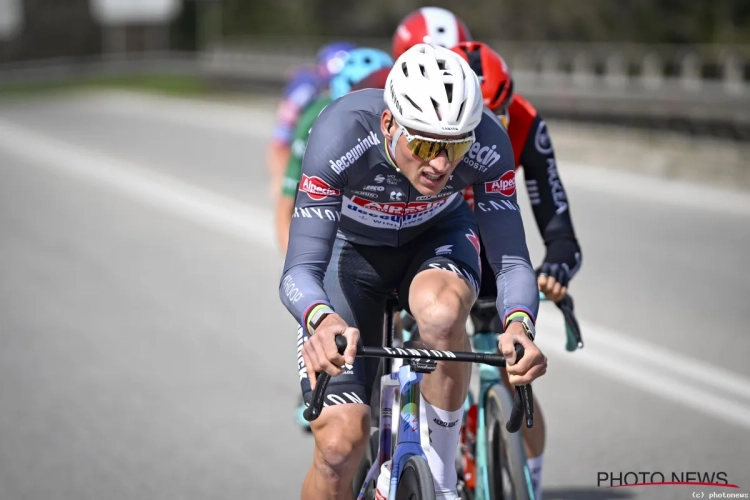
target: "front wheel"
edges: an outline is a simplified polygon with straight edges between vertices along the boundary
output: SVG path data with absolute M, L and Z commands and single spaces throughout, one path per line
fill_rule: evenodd
M 526 461 L 522 435 L 520 431 L 512 434 L 506 431 L 505 423 L 512 412 L 513 402 L 511 395 L 503 385 L 495 384 L 488 391 L 486 395 L 485 406 L 487 441 L 487 470 L 490 493 L 489 498 L 500 500 L 534 500 L 533 491 Z
M 436 498 L 432 475 L 426 460 L 420 456 L 415 455 L 409 458 L 402 470 L 396 493 L 396 500 L 435 500 Z

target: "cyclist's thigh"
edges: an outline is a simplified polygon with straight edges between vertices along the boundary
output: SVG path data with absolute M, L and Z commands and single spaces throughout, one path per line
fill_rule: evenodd
M 381 345 L 383 330 L 383 313 L 387 296 L 393 285 L 389 276 L 392 272 L 391 266 L 397 261 L 397 249 L 378 247 L 365 247 L 337 239 L 334 244 L 332 255 L 324 279 L 324 287 L 333 308 L 349 325 L 360 329 L 360 345 Z M 357 357 L 353 366 L 342 374 L 331 379 L 326 394 L 325 406 L 336 404 L 357 403 L 369 404 L 372 386 L 378 367 L 378 359 Z M 311 395 L 310 385 L 301 355 L 301 345 L 310 336 L 299 326 L 298 333 L 298 359 L 300 380 L 305 402 L 309 403 Z
M 408 305 L 409 290 L 414 277 L 420 272 L 430 269 L 441 269 L 451 271 L 465 278 L 471 287 L 478 293 L 480 285 L 480 273 L 478 228 L 474 216 L 467 207 L 465 212 L 460 212 L 443 221 L 438 223 L 412 244 L 411 253 L 412 257 L 399 289 L 399 296 L 404 307 L 410 312 Z

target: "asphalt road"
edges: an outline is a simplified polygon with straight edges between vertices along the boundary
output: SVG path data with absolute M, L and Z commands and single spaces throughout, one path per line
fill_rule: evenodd
M 56 97 L 0 104 L 0 461 L 0 499 L 297 499 L 313 441 L 298 431 L 292 415 L 297 393 L 294 323 L 276 296 L 282 258 L 275 249 L 264 172 L 265 145 L 271 123 L 267 110 L 116 94 Z M 560 158 L 561 170 L 584 251 L 584 265 L 572 288 L 587 344 L 583 352 L 565 353 L 561 320 L 554 306 L 543 304 L 538 341 L 549 358 L 549 373 L 534 385 L 549 424 L 544 478 L 546 499 L 692 498 L 692 492 L 750 493 L 750 311 L 746 299 L 750 294 L 750 196 L 701 186 L 675 184 L 568 164 Z M 596 485 L 599 472 L 724 473 L 738 488 L 670 486 L 605 489 Z M 536 263 L 542 255 L 539 237 L 523 195 L 528 242 Z

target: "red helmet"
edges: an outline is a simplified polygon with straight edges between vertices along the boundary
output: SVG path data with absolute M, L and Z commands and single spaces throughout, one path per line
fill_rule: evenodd
M 513 96 L 513 80 L 510 72 L 504 60 L 499 54 L 484 43 L 468 41 L 459 43 L 451 49 L 462 56 L 479 78 L 485 105 L 494 112 L 505 109 Z
M 372 73 L 360 81 L 352 85 L 351 91 L 361 90 L 370 88 L 379 89 L 384 89 L 387 78 L 392 68 L 388 67 L 387 68 L 383 68 Z
M 423 7 L 411 13 L 403 19 L 397 28 L 393 36 L 392 53 L 394 60 L 403 54 L 406 50 L 419 43 L 428 43 L 448 48 L 452 47 L 460 42 L 471 40 L 471 35 L 464 22 L 448 10 L 437 7 Z

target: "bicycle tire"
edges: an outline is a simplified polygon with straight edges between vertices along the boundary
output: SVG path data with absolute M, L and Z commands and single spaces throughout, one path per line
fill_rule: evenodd
M 367 446 L 354 477 L 352 485 L 355 498 L 359 493 L 369 471 L 373 463 L 377 462 L 377 456 L 379 444 L 379 429 L 375 428 L 371 428 L 371 434 Z M 365 500 L 374 500 L 375 496 L 377 476 L 365 490 Z
M 523 441 L 521 432 L 508 433 L 505 426 L 513 407 L 513 401 L 511 395 L 503 385 L 495 384 L 486 392 L 485 406 L 487 441 L 487 472 L 489 476 L 489 498 L 495 500 L 533 500 L 533 494 L 530 490 L 529 478 Z
M 436 500 L 433 478 L 428 464 L 426 460 L 420 456 L 414 455 L 408 459 L 402 471 L 400 476 L 396 494 L 396 500 Z

